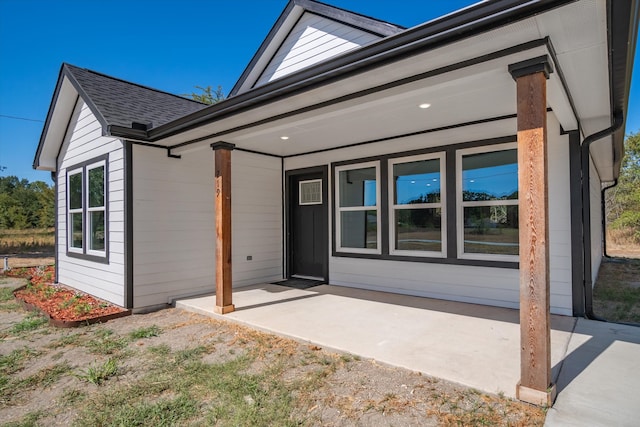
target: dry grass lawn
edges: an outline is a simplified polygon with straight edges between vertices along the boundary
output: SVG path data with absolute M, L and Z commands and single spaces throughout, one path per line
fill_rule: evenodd
M 24 312 L 12 297 L 11 288 L 17 281 L 0 276 L 0 423 L 6 426 L 66 425 L 89 426 L 179 425 L 190 426 L 208 425 L 233 426 L 273 425 L 278 426 L 323 425 L 331 426 L 450 425 L 541 426 L 545 419 L 545 410 L 500 396 L 492 395 L 406 370 L 387 367 L 347 354 L 336 354 L 308 344 L 256 331 L 249 328 L 174 309 L 116 319 L 107 323 L 66 330 L 52 328 L 38 316 Z
M 640 259 L 628 258 L 604 258 L 594 287 L 594 310 L 595 314 L 609 321 L 615 322 L 636 323 L 640 324 Z

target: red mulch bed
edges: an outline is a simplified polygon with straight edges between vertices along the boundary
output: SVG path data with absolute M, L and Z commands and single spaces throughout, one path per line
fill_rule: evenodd
M 92 321 L 110 318 L 115 315 L 127 313 L 129 311 L 105 301 L 102 301 L 84 293 L 61 286 L 53 284 L 54 280 L 55 270 L 53 266 L 39 267 L 14 269 L 4 273 L 8 276 L 29 278 L 30 284 L 25 287 L 21 287 L 14 292 L 15 297 L 28 305 L 32 305 L 47 314 L 49 318 L 58 321 L 76 323 L 74 322 Z

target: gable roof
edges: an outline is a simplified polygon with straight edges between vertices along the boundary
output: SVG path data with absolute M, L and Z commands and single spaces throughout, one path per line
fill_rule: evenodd
M 492 39 L 497 48 L 514 48 L 508 43 L 525 43 L 520 46 L 532 49 L 541 42 L 558 65 L 559 56 L 564 69 L 564 77 L 556 79 L 557 88 L 565 90 L 577 105 L 597 108 L 594 114 L 589 110 L 580 117 L 573 104 L 565 108 L 568 129 L 573 130 L 576 126 L 570 122 L 575 119 L 589 125 L 588 129 L 582 127 L 583 136 L 608 125 L 618 113 L 626 113 L 640 11 L 640 0 L 623 0 L 605 3 L 571 0 L 496 0 L 476 4 L 382 39 L 363 47 L 318 63 L 258 87 L 254 87 L 226 100 L 177 118 L 162 125 L 153 124 L 153 129 L 110 128 L 108 135 L 150 143 L 173 150 L 204 144 L 210 139 L 225 136 L 233 132 L 256 127 L 285 117 L 312 111 L 332 103 L 358 97 L 421 78 L 435 71 L 423 66 L 425 58 L 449 45 L 462 42 L 492 32 L 504 32 L 502 38 Z M 564 37 L 563 24 L 554 20 L 555 10 L 581 4 L 604 13 L 590 17 L 598 20 L 600 33 L 604 32 L 604 54 L 608 59 L 586 68 L 574 66 L 573 53 L 581 52 L 582 39 Z M 613 161 L 612 173 L 614 178 L 618 174 L 624 138 L 624 120 L 622 128 L 607 139 L 611 144 L 601 144 L 608 162 Z M 411 69 L 403 68 L 389 78 L 396 79 L 389 82 L 386 75 L 375 73 L 377 69 L 414 58 L 422 55 L 421 73 L 413 75 Z M 603 95 L 598 102 L 592 102 L 593 91 L 583 91 L 584 81 L 583 76 L 594 70 L 589 76 L 594 79 L 594 74 L 602 74 L 609 83 L 601 93 L 608 97 L 608 103 Z M 43 164 L 34 163 L 35 168 L 54 171 L 57 139 L 52 138 L 46 146 Z M 539 31 L 540 25 L 551 25 L 551 30 L 542 31 L 546 38 L 535 40 L 531 32 L 521 31 L 518 26 L 523 22 L 532 24 L 533 31 Z M 365 79 L 358 78 L 366 73 L 378 86 L 365 88 Z M 302 96 L 313 91 L 324 94 L 319 101 L 315 98 Z M 561 49 L 557 55 L 550 39 L 557 40 Z M 297 4 L 304 0 L 291 0 L 289 6 Z M 35 161 L 40 159 L 41 141 Z M 434 70 L 446 72 L 447 66 Z M 293 107 L 290 100 L 301 101 Z M 573 86 L 567 90 L 567 82 Z M 484 38 L 483 46 L 489 42 Z M 598 75 L 599 82 L 605 81 Z M 460 65 L 470 63 L 464 60 Z M 351 85 L 341 85 L 346 81 Z
M 45 142 L 51 140 L 52 145 L 59 148 L 64 136 L 60 126 L 67 126 L 78 96 L 84 100 L 103 127 L 103 134 L 110 134 L 115 130 L 124 130 L 135 133 L 137 129 L 145 130 L 168 123 L 176 119 L 205 108 L 205 104 L 182 97 L 65 63 L 62 63 L 56 87 L 41 136 L 34 160 L 34 168 L 41 166 L 40 159 Z M 54 166 L 48 164 L 48 169 Z
M 290 0 L 278 19 L 240 77 L 230 92 L 230 97 L 247 90 L 256 85 L 263 73 L 279 50 L 283 43 L 291 34 L 294 29 L 307 14 L 312 14 L 352 28 L 357 31 L 367 33 L 378 39 L 394 35 L 407 29 L 401 26 L 312 0 Z
M 205 104 L 179 96 L 82 68 L 65 63 L 62 67 L 62 74 L 68 77 L 80 95 L 89 106 L 103 125 L 109 128 L 116 127 L 131 128 L 133 122 L 148 125 L 148 128 L 156 127 L 198 110 L 205 108 Z

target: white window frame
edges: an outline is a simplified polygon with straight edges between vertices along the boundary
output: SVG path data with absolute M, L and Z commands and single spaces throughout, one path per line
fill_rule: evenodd
M 382 253 L 381 200 L 380 160 L 368 162 L 351 164 L 335 167 L 334 181 L 335 195 L 334 204 L 335 202 L 335 220 L 336 252 L 380 255 Z M 340 172 L 359 169 L 371 168 L 375 167 L 376 181 L 376 205 L 371 206 L 340 207 Z M 377 249 L 343 247 L 341 243 L 341 213 L 351 211 L 371 211 L 376 210 L 377 230 Z
M 309 180 L 299 181 L 298 197 L 298 201 L 299 205 L 303 206 L 314 205 L 318 205 L 323 203 L 322 194 L 322 188 L 323 182 L 322 184 L 323 179 L 312 179 L 314 180 Z M 303 192 L 302 190 L 303 184 L 317 183 L 315 182 L 320 183 L 320 199 L 319 201 L 311 202 L 302 202 Z
M 92 244 L 91 221 L 90 217 L 92 212 L 98 212 L 102 211 L 104 213 L 103 217 L 105 222 L 104 227 L 105 233 L 107 232 L 107 227 L 106 223 L 107 219 L 106 212 L 106 187 L 107 174 L 106 161 L 102 160 L 95 163 L 88 164 L 85 168 L 85 189 L 86 187 L 84 202 L 86 205 L 86 218 L 84 218 L 85 223 L 84 225 L 86 239 L 86 254 L 96 256 L 102 257 L 106 256 L 106 241 L 108 237 L 105 235 L 105 250 L 95 250 L 91 249 Z M 101 207 L 91 207 L 89 201 L 90 194 L 89 189 L 89 171 L 100 167 L 103 167 L 103 193 L 102 197 L 103 203 Z
M 399 255 L 421 257 L 436 257 L 445 258 L 447 253 L 446 236 L 447 217 L 446 212 L 446 193 L 445 152 L 439 152 L 420 155 L 389 159 L 388 164 L 388 176 L 389 236 L 389 253 L 392 255 Z M 440 168 L 440 189 L 441 199 L 440 203 L 406 204 L 394 204 L 395 183 L 393 170 L 395 165 L 426 160 L 435 160 L 439 160 Z M 396 215 L 396 210 L 401 209 L 424 209 L 427 208 L 441 208 L 441 251 L 432 251 L 400 250 L 395 248 L 395 240 L 396 229 L 395 225 Z
M 86 243 L 84 232 L 86 224 L 85 225 L 84 205 L 86 202 L 84 198 L 84 188 L 83 167 L 67 171 L 66 189 L 67 197 L 67 237 L 68 235 L 67 247 L 68 251 L 74 253 L 83 254 Z M 81 195 L 82 205 L 80 208 L 72 209 L 71 208 L 70 178 L 74 175 L 80 175 L 81 179 Z M 73 225 L 72 214 L 80 214 L 82 218 L 82 247 L 76 247 L 72 246 L 73 238 Z
M 457 229 L 457 254 L 459 259 L 468 259 L 494 261 L 519 262 L 519 255 L 504 255 L 496 254 L 468 253 L 464 252 L 464 207 L 487 206 L 519 206 L 519 199 L 515 200 L 468 201 L 463 202 L 462 160 L 463 156 L 472 154 L 487 153 L 517 149 L 517 142 L 500 144 L 457 150 L 456 155 L 456 180 Z

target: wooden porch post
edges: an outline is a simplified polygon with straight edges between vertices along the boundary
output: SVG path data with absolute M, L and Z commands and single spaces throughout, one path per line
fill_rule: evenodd
M 521 368 L 521 378 L 515 392 L 519 399 L 537 405 L 552 406 L 557 391 L 551 381 L 549 247 L 547 145 L 547 120 L 546 81 L 552 71 L 547 55 L 510 65 L 509 70 L 517 84 L 517 123 L 519 203 L 520 285 Z
M 236 145 L 224 142 L 217 142 L 210 145 L 214 151 L 215 175 L 215 212 L 216 246 L 215 256 L 216 274 L 216 304 L 214 311 L 219 314 L 224 314 L 232 312 L 236 309 L 232 303 L 232 266 L 231 251 L 232 247 L 231 212 L 231 152 Z

